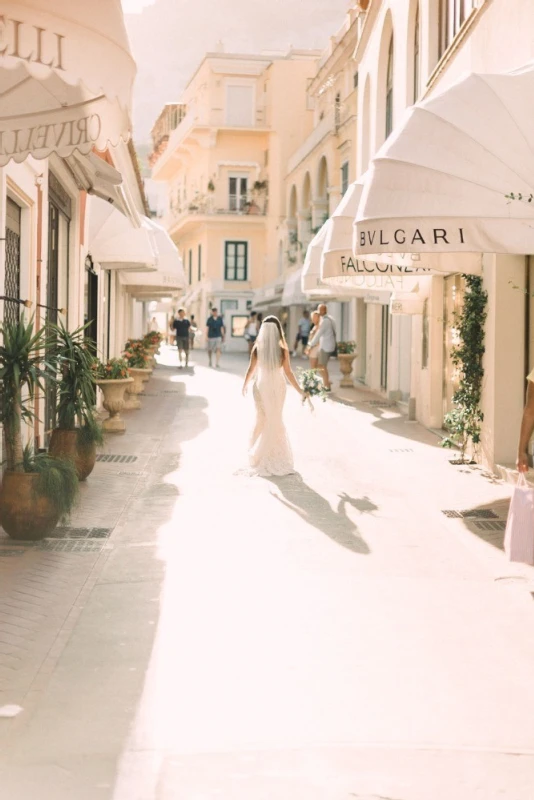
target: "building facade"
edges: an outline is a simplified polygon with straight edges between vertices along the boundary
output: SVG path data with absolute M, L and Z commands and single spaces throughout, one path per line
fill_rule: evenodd
M 244 327 L 249 311 L 257 305 L 255 292 L 276 282 L 282 271 L 279 233 L 286 216 L 284 179 L 290 155 L 312 128 L 312 111 L 306 107 L 306 84 L 313 77 L 318 53 L 293 51 L 285 55 L 244 55 L 220 53 L 207 54 L 186 89 L 181 103 L 166 106 L 153 129 L 152 178 L 166 185 L 167 206 L 161 221 L 179 248 L 185 268 L 189 289 L 181 301 L 202 325 L 211 307 L 216 306 L 225 318 L 227 331 L 227 345 L 230 350 L 245 350 Z

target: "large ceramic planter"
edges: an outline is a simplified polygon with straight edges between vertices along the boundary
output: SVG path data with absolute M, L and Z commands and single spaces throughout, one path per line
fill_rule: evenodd
M 130 377 L 125 379 L 105 379 L 95 381 L 102 391 L 104 396 L 103 405 L 105 409 L 109 412 L 109 417 L 104 420 L 102 425 L 104 432 L 115 433 L 124 433 L 126 429 L 125 421 L 120 417 L 120 412 L 124 409 L 126 388 L 133 383 L 133 378 Z
M 351 375 L 353 367 L 353 363 L 356 357 L 356 353 L 344 354 L 338 353 L 338 360 L 341 372 L 343 376 L 340 385 L 342 387 L 353 387 L 354 385 Z
M 37 493 L 36 487 L 39 473 L 29 473 L 6 472 L 3 477 L 2 483 L 0 487 L 0 523 L 7 534 L 13 539 L 28 540 L 39 540 L 50 534 L 55 528 L 59 521 L 59 515 L 47 498 Z
M 143 381 L 144 379 L 148 380 L 151 370 L 142 368 L 129 368 L 130 377 L 133 378 L 133 383 L 126 388 L 125 403 L 125 409 L 130 410 L 141 409 L 141 404 L 138 395 L 142 394 L 144 390 Z
M 95 465 L 97 452 L 96 443 L 92 442 L 87 444 L 79 442 L 79 429 L 72 430 L 54 429 L 52 432 L 49 447 L 49 454 L 55 457 L 70 459 L 73 463 L 79 480 L 82 481 L 86 480 L 93 470 Z

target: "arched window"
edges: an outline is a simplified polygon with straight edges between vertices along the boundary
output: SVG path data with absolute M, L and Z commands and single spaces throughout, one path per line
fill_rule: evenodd
M 393 36 L 392 34 L 390 41 L 388 52 L 388 57 L 386 79 L 386 109 L 385 130 L 386 138 L 390 135 L 393 129 L 393 70 L 394 48 Z
M 414 40 L 413 63 L 413 103 L 417 102 L 420 92 L 420 31 L 419 8 L 419 4 L 417 5 L 414 29 Z

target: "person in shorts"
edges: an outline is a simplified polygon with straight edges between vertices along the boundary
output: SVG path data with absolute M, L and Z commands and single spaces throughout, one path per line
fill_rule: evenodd
M 198 329 L 195 319 L 195 315 L 191 315 L 190 320 L 190 328 L 189 332 L 190 344 L 190 349 L 194 349 L 195 336 L 196 336 Z
M 219 368 L 220 357 L 225 335 L 224 319 L 219 316 L 217 307 L 212 307 L 210 316 L 207 320 L 206 324 L 207 346 L 208 352 L 209 366 L 212 367 L 213 354 L 215 354 L 215 367 Z
M 183 368 L 183 362 L 185 359 L 185 367 L 188 368 L 190 344 L 190 329 L 191 325 L 190 320 L 186 318 L 184 309 L 180 308 L 178 311 L 178 316 L 174 320 L 172 326 L 176 336 L 176 343 L 178 351 L 179 363 L 179 369 Z
M 305 310 L 298 324 L 298 330 L 293 352 L 293 356 L 297 355 L 299 342 L 302 346 L 303 354 L 307 348 L 312 324 L 309 311 Z

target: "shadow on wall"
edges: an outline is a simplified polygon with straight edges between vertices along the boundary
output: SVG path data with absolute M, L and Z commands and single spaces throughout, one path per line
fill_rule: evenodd
M 305 483 L 299 474 L 282 477 L 272 477 L 268 479 L 276 486 L 277 490 L 270 493 L 285 506 L 296 513 L 307 523 L 320 531 L 337 544 L 353 552 L 361 555 L 370 553 L 369 547 L 359 534 L 357 527 L 347 515 L 346 506 L 351 505 L 362 513 L 370 513 L 378 508 L 367 498 L 355 499 L 345 494 L 341 495 L 337 510 L 333 510 L 327 500 Z

